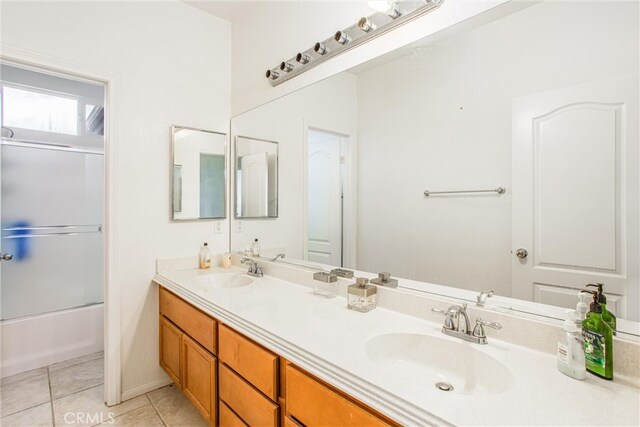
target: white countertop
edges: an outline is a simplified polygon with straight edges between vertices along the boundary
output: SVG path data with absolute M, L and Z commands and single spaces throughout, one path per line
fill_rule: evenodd
M 271 277 L 255 278 L 252 285 L 233 288 L 200 286 L 193 280 L 199 276 L 222 272 L 243 275 L 246 270 L 214 268 L 210 270 L 182 270 L 158 273 L 153 280 L 268 348 L 399 422 L 406 425 L 640 425 L 640 390 L 622 382 L 607 381 L 588 375 L 587 381 L 576 381 L 557 371 L 555 356 L 514 345 L 491 337 L 487 345 L 473 344 L 440 333 L 441 325 L 379 307 L 367 314 L 346 309 L 346 298 L 325 299 L 313 295 L 310 288 Z M 507 367 L 507 374 L 501 371 L 492 372 L 494 364 L 488 364 L 482 375 L 499 375 L 502 386 L 492 391 L 477 387 L 475 393 L 465 393 L 462 386 L 451 392 L 441 392 L 434 385 L 438 378 L 415 379 L 415 366 L 410 364 L 395 363 L 392 369 L 373 361 L 366 351 L 369 340 L 384 334 L 421 334 L 452 342 L 462 355 L 480 351 Z

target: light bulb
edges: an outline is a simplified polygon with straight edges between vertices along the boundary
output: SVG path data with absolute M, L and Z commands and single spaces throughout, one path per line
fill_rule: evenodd
M 386 14 L 388 10 L 392 7 L 392 4 L 396 2 L 392 0 L 368 0 L 367 3 L 368 7 L 378 12 Z

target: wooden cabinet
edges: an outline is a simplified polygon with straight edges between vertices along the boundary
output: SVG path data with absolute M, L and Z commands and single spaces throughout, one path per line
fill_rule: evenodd
M 286 364 L 286 411 L 289 416 L 307 426 L 333 426 L 352 427 L 365 426 L 372 427 L 397 425 L 392 422 L 386 420 L 370 411 L 346 396 L 292 365 Z
M 201 346 L 187 335 L 183 333 L 182 340 L 182 386 L 184 394 L 190 399 L 203 416 L 210 424 L 215 425 L 216 415 L 216 359 Z
M 159 345 L 160 365 L 175 384 L 178 385 L 212 427 L 217 423 L 217 360 L 213 354 L 216 348 L 217 328 L 217 322 L 207 315 L 165 289 L 160 287 Z
M 379 414 L 349 396 L 307 373 L 229 327 L 222 324 L 161 286 L 159 331 L 160 337 L 160 365 L 174 382 L 178 385 L 211 426 L 231 427 L 262 426 L 278 427 L 327 426 L 362 427 L 397 426 L 394 422 Z
M 278 405 L 265 397 L 250 384 L 223 364 L 219 364 L 219 392 L 220 400 L 226 404 L 246 422 L 249 426 L 270 426 L 274 427 L 278 425 Z
M 182 332 L 174 325 L 164 317 L 160 315 L 159 328 L 159 345 L 160 365 L 171 379 L 177 385 L 181 386 L 181 338 Z
M 217 329 L 217 322 L 206 314 L 167 290 L 161 287 L 160 290 L 160 314 L 169 319 L 183 331 L 211 353 L 216 355 Z
M 219 351 L 218 356 L 220 361 L 227 365 L 273 401 L 277 401 L 278 356 L 263 348 L 225 325 L 219 325 Z
M 222 427 L 247 427 L 247 426 L 240 417 L 231 410 L 224 402 L 220 401 L 219 408 L 219 426 Z

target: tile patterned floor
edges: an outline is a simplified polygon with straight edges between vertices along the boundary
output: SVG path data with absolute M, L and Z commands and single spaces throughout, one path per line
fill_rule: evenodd
M 114 407 L 107 407 L 103 402 L 103 353 L 96 353 L 59 363 L 2 379 L 0 383 L 0 427 L 79 426 L 133 426 L 148 427 L 157 426 L 180 427 L 206 427 L 206 423 L 180 390 L 171 385 L 124 402 Z

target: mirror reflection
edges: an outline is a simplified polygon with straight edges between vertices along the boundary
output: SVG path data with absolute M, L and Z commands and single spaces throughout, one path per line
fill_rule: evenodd
M 232 248 L 239 251 L 259 237 L 264 257 L 285 252 L 286 258 L 376 273 L 386 271 L 399 278 L 475 291 L 492 290 L 498 295 L 562 307 L 575 307 L 577 291 L 590 283 L 604 283 L 610 310 L 622 319 L 639 320 L 638 178 L 638 85 L 639 41 L 638 4 L 630 2 L 548 2 L 521 4 L 519 9 L 502 7 L 430 37 L 315 84 L 232 119 L 232 131 L 279 141 L 281 158 L 280 219 L 268 224 L 243 220 L 242 231 L 232 226 Z
M 173 151 L 172 174 L 172 217 L 173 221 L 186 220 L 225 218 L 225 195 L 226 135 L 215 132 L 179 126 L 172 126 Z
M 249 137 L 239 136 L 236 138 L 235 157 L 236 170 L 235 177 L 236 199 L 236 218 L 278 218 L 278 143 Z

